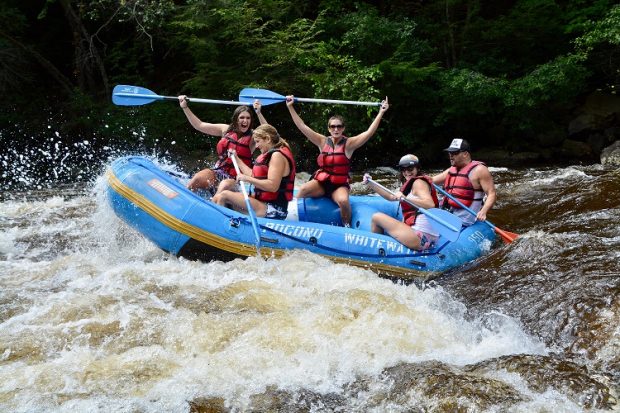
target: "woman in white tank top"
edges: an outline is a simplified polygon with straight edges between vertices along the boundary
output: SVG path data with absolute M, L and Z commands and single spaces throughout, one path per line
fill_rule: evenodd
M 431 223 L 424 214 L 417 213 L 416 209 L 402 202 L 403 214 L 403 221 L 398 220 L 386 214 L 378 212 L 372 215 L 371 230 L 376 233 L 386 233 L 408 248 L 415 250 L 426 250 L 434 247 L 439 235 L 433 228 Z M 416 205 L 425 209 L 433 208 L 438 206 L 437 198 L 430 177 L 419 175 L 420 168 L 418 158 L 414 155 L 409 154 L 402 157 L 398 165 L 402 182 L 404 183 L 400 190 L 392 193 L 369 181 L 370 175 L 364 175 L 364 183 L 368 184 L 373 190 L 384 198 L 391 201 L 397 201 L 404 197 Z

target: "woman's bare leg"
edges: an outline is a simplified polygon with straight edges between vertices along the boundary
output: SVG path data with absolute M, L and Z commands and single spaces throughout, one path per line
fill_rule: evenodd
M 403 222 L 383 213 L 376 213 L 372 215 L 371 226 L 371 231 L 375 233 L 386 233 L 402 244 L 411 249 L 418 250 L 420 249 L 420 239 L 417 235 L 411 228 L 411 227 Z

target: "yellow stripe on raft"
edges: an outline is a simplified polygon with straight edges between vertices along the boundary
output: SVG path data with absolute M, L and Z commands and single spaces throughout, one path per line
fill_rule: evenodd
M 110 187 L 117 193 L 164 225 L 191 238 L 224 251 L 243 256 L 254 256 L 256 252 L 255 244 L 248 244 L 237 242 L 233 240 L 215 235 L 198 227 L 189 224 L 173 216 L 160 208 L 142 195 L 125 185 L 114 175 L 112 171 L 108 169 L 106 176 Z M 348 264 L 380 273 L 403 278 L 430 278 L 434 273 L 429 271 L 423 272 L 385 264 L 373 263 L 366 261 L 321 254 L 316 253 L 334 262 Z M 260 250 L 261 256 L 265 258 L 274 257 L 282 257 L 289 249 L 277 249 L 261 246 Z

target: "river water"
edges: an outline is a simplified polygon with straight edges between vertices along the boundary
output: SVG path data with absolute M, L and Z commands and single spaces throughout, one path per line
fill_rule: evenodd
M 41 166 L 27 156 L 1 158 L 4 178 L 0 209 L 0 412 L 225 412 L 232 411 L 325 412 L 548 412 L 619 411 L 620 373 L 620 171 L 598 165 L 533 168 L 491 168 L 498 187 L 498 203 L 489 217 L 498 227 L 521 235 L 514 244 L 499 244 L 486 257 L 426 284 L 396 282 L 359 268 L 336 264 L 306 252 L 293 252 L 280 259 L 265 260 L 253 257 L 241 261 L 201 263 L 178 259 L 160 251 L 117 218 L 105 200 L 103 175 L 110 154 L 72 163 L 72 158 L 82 158 L 91 144 L 86 141 L 69 150 L 70 158 L 47 153 L 47 174 L 30 175 Z M 396 183 L 387 169 L 381 169 L 384 184 Z M 81 175 L 96 177 L 85 185 Z

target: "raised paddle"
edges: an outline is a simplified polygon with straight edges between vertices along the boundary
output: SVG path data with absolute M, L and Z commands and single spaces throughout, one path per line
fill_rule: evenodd
M 439 225 L 433 225 L 433 228 L 438 231 L 440 235 L 450 241 L 455 241 L 458 239 L 462 225 L 462 220 L 448 211 L 437 208 L 425 209 L 416 205 L 405 197 L 400 197 L 399 201 L 404 201 L 412 206 Z M 385 187 L 372 179 L 368 179 L 368 182 L 373 184 L 390 194 L 396 197 L 395 193 Z
M 139 86 L 123 85 L 116 85 L 113 90 L 112 100 L 114 104 L 122 106 L 136 106 L 148 104 L 158 100 L 173 100 L 178 102 L 178 97 L 174 96 L 160 96 L 148 89 Z M 246 105 L 245 102 L 221 100 L 194 98 L 187 97 L 187 102 L 207 103 L 231 105 Z
M 241 181 L 239 183 L 241 187 L 250 219 L 253 229 L 256 241 L 255 241 L 258 256 L 260 256 L 260 247 L 261 241 L 257 219 L 255 212 L 251 205 L 250 201 L 245 185 L 245 183 Z M 241 174 L 235 155 L 230 155 L 231 160 L 232 159 L 234 167 L 238 176 Z
M 255 99 L 259 99 L 263 106 L 282 102 L 286 100 L 286 96 L 284 96 L 268 90 L 251 88 L 243 88 L 239 95 L 239 100 L 245 103 L 243 104 L 253 103 Z M 295 102 L 311 102 L 318 103 L 341 104 L 355 105 L 372 106 L 381 106 L 381 102 L 372 102 L 356 101 L 338 100 L 307 98 L 300 98 L 294 97 Z
M 506 243 L 511 243 L 520 236 L 514 233 L 502 230 L 498 228 L 489 221 L 485 220 L 484 222 L 492 228 L 495 232 L 501 236 L 502 240 Z M 466 206 L 461 202 L 457 199 L 448 193 L 443 189 L 437 185 L 433 184 L 438 191 L 452 200 L 456 203 L 462 208 L 474 216 L 478 215 L 474 211 Z

